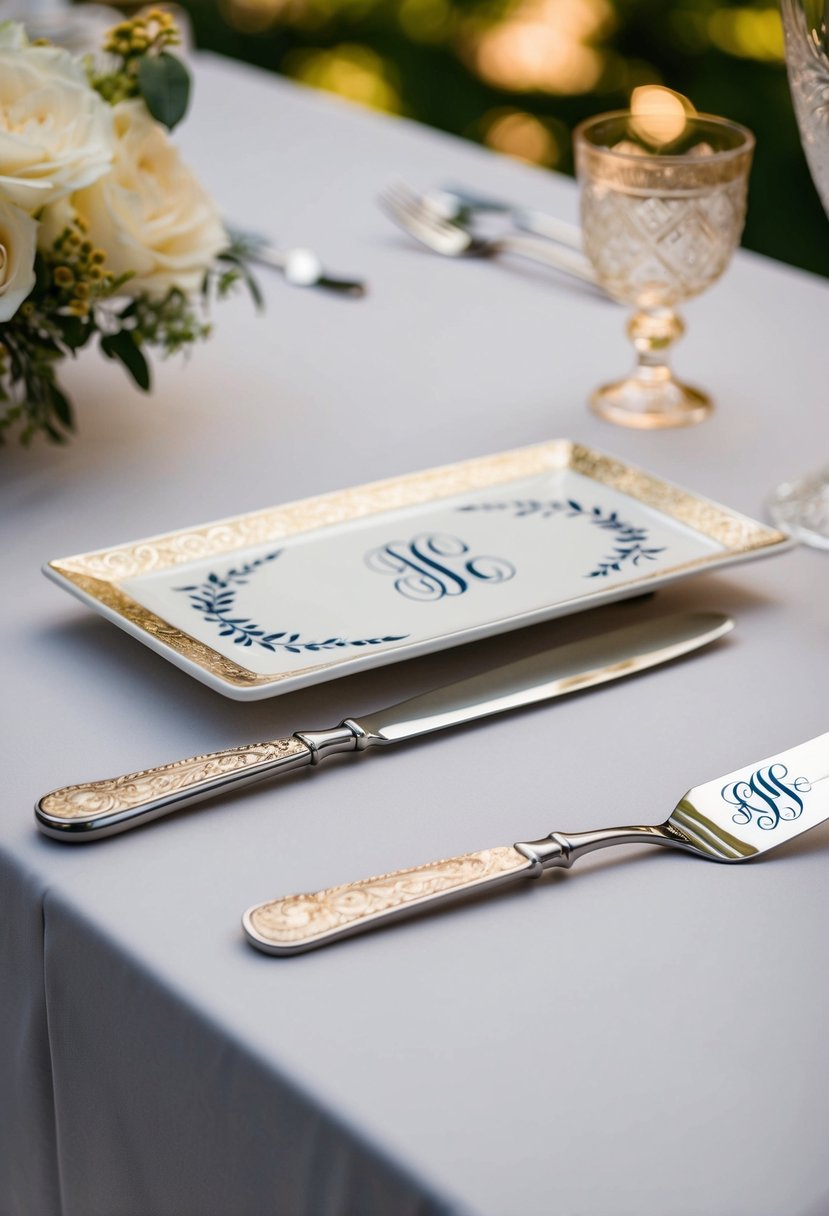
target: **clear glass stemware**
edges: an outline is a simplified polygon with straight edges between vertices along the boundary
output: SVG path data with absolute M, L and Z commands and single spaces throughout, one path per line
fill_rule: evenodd
M 825 209 L 829 215 L 829 31 L 827 27 L 827 8 L 822 0 L 781 0 L 788 78 L 802 143 L 813 179 Z M 770 512 L 776 524 L 804 543 L 829 549 L 829 465 L 823 469 L 778 486 L 769 503 Z
M 648 127 L 636 113 L 618 112 L 594 117 L 579 126 L 574 135 L 577 171 L 581 186 L 581 212 L 584 246 L 599 281 L 611 296 L 635 309 L 627 330 L 637 353 L 637 364 L 630 376 L 597 389 L 591 399 L 591 408 L 610 421 L 637 428 L 673 427 L 702 421 L 713 407 L 707 393 L 677 381 L 668 364 L 668 350 L 685 330 L 675 305 L 702 293 L 723 274 L 741 237 L 745 217 L 748 177 L 755 139 L 745 127 L 707 115 L 680 115 L 679 127 L 667 137 Z

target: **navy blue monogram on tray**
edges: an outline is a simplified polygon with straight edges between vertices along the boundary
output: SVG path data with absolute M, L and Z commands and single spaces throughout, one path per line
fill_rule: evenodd
M 277 559 L 283 550 L 278 550 L 233 569 L 220 576 L 212 571 L 201 584 L 180 587 L 175 590 L 188 594 L 192 607 L 203 616 L 204 620 L 219 627 L 219 636 L 232 639 L 235 644 L 248 647 L 255 645 L 272 652 L 280 650 L 295 654 L 353 647 L 375 646 L 384 643 L 402 640 L 409 635 L 394 635 L 349 639 L 336 635 L 322 640 L 304 641 L 300 632 L 283 631 L 269 632 L 248 618 L 236 615 L 235 601 L 238 587 L 247 584 L 252 576 L 263 566 Z
M 766 768 L 758 769 L 747 779 L 742 779 L 723 787 L 721 795 L 725 802 L 737 808 L 731 817 L 734 823 L 743 825 L 753 822 L 762 830 L 773 830 L 782 821 L 789 821 L 799 818 L 804 808 L 804 803 L 800 795 L 809 792 L 812 787 L 808 779 L 802 776 L 788 781 L 788 768 L 783 763 L 774 763 Z
M 557 516 L 568 518 L 582 518 L 598 528 L 614 534 L 616 544 L 611 554 L 607 556 L 584 576 L 590 578 L 608 577 L 612 572 L 620 572 L 624 562 L 636 566 L 643 560 L 654 561 L 658 555 L 665 552 L 665 548 L 647 547 L 648 535 L 646 528 L 621 521 L 616 510 L 606 511 L 598 505 L 588 509 L 573 499 L 561 500 L 550 500 L 524 499 L 496 502 L 479 502 L 462 506 L 457 509 L 466 512 L 485 511 L 511 511 L 516 519 L 532 516 L 545 519 Z
M 445 598 L 465 594 L 473 583 L 502 583 L 512 578 L 516 572 L 515 567 L 505 559 L 485 556 L 467 557 L 470 551 L 469 546 L 461 539 L 451 534 L 421 534 L 408 542 L 394 541 L 370 551 L 365 558 L 366 564 L 373 571 L 395 577 L 394 587 L 406 599 L 423 602 L 434 602 Z
M 408 541 L 394 540 L 368 551 L 364 560 L 370 570 L 392 578 L 395 591 L 410 601 L 429 603 L 464 595 L 475 585 L 497 585 L 513 579 L 517 568 L 506 558 L 471 554 L 470 545 L 457 535 L 436 532 L 418 534 Z M 299 630 L 270 630 L 241 613 L 236 603 L 239 590 L 261 569 L 279 558 L 283 550 L 276 550 L 221 573 L 209 572 L 201 583 L 174 588 L 188 596 L 192 608 L 217 629 L 220 637 L 232 640 L 236 645 L 297 654 L 378 645 L 404 640 L 409 634 L 390 634 L 350 638 L 338 634 L 308 641 Z M 617 512 L 597 506 L 588 509 L 573 499 L 559 500 L 518 499 L 509 501 L 475 502 L 456 508 L 463 512 L 510 512 L 515 519 L 527 517 L 581 519 L 614 536 L 614 550 L 583 576 L 587 578 L 604 578 L 622 570 L 623 563 L 637 566 L 642 560 L 653 561 L 666 549 L 649 545 L 647 528 L 620 520 Z M 749 822 L 749 801 L 733 802 L 739 808 L 735 822 Z M 777 811 L 777 818 L 794 818 L 802 808 L 802 802 L 794 813 L 789 804 Z M 775 804 L 757 821 L 761 827 L 770 827 Z M 755 789 L 754 798 L 764 796 Z

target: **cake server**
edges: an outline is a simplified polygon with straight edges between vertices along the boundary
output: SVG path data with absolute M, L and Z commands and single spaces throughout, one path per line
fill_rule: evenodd
M 116 777 L 60 788 L 42 797 L 34 808 L 38 827 L 46 834 L 64 841 L 87 841 L 120 832 L 226 790 L 308 765 L 315 765 L 333 754 L 382 746 L 607 682 L 673 659 L 725 635 L 734 625 L 728 617 L 717 613 L 688 613 L 668 616 L 551 649 L 430 692 L 356 720 L 347 717 L 340 726 L 320 731 L 299 731 L 285 738 L 240 746 Z
M 281 956 L 306 951 L 461 896 L 522 878 L 536 878 L 550 868 L 568 868 L 585 853 L 617 844 L 652 844 L 680 849 L 707 859 L 733 863 L 758 856 L 829 820 L 829 733 L 691 789 L 679 802 L 665 823 L 657 826 L 631 826 L 576 833 L 553 832 L 541 839 L 500 846 L 316 892 L 291 896 L 256 905 L 243 915 L 243 928 L 250 943 L 263 952 Z

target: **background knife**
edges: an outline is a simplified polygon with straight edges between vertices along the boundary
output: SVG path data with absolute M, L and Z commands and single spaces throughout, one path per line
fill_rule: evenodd
M 88 841 L 117 833 L 226 790 L 320 761 L 333 754 L 393 743 L 621 678 L 675 658 L 718 639 L 733 628 L 733 620 L 719 613 L 675 614 L 552 649 L 438 689 L 361 718 L 359 723 L 347 717 L 338 727 L 320 731 L 299 731 L 285 738 L 235 747 L 116 777 L 59 788 L 42 797 L 34 808 L 37 824 L 43 833 L 66 842 Z

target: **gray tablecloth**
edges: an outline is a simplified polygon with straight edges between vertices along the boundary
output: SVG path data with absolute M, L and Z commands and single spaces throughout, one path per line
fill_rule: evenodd
M 640 434 L 604 426 L 584 409 L 588 390 L 629 363 L 621 311 L 526 265 L 445 262 L 405 242 L 372 204 L 379 187 L 397 172 L 424 186 L 452 178 L 575 218 L 573 184 L 406 123 L 370 114 L 215 58 L 201 57 L 195 107 L 180 140 L 231 220 L 316 249 L 333 269 L 367 274 L 373 291 L 360 303 L 292 289 L 263 274 L 269 309 L 259 318 L 241 298 L 218 311 L 215 338 L 186 365 L 161 365 L 151 400 L 129 390 L 117 368 L 90 355 L 68 370 L 82 432 L 69 449 L 2 453 L 4 778 L 0 817 L 0 1212 L 8 1216 L 231 1216 L 404 1213 L 815 1216 L 829 1208 L 826 918 L 829 830 L 817 830 L 767 862 L 734 868 L 638 849 L 589 857 L 572 873 L 298 959 L 268 960 L 245 945 L 238 918 L 252 902 L 559 829 L 662 820 L 688 787 L 826 731 L 827 557 L 805 549 L 678 585 L 649 602 L 620 605 L 257 704 L 238 705 L 201 686 L 46 583 L 38 569 L 44 560 L 390 475 L 559 436 L 577 438 L 756 516 L 775 482 L 821 461 L 827 450 L 826 283 L 742 254 L 721 284 L 691 307 L 677 365 L 717 394 L 715 418 L 688 432 Z M 694 658 L 626 683 L 227 798 L 95 846 L 69 848 L 36 835 L 30 807 L 50 787 L 322 725 L 534 649 L 680 606 L 722 608 L 738 620 L 733 638 Z

